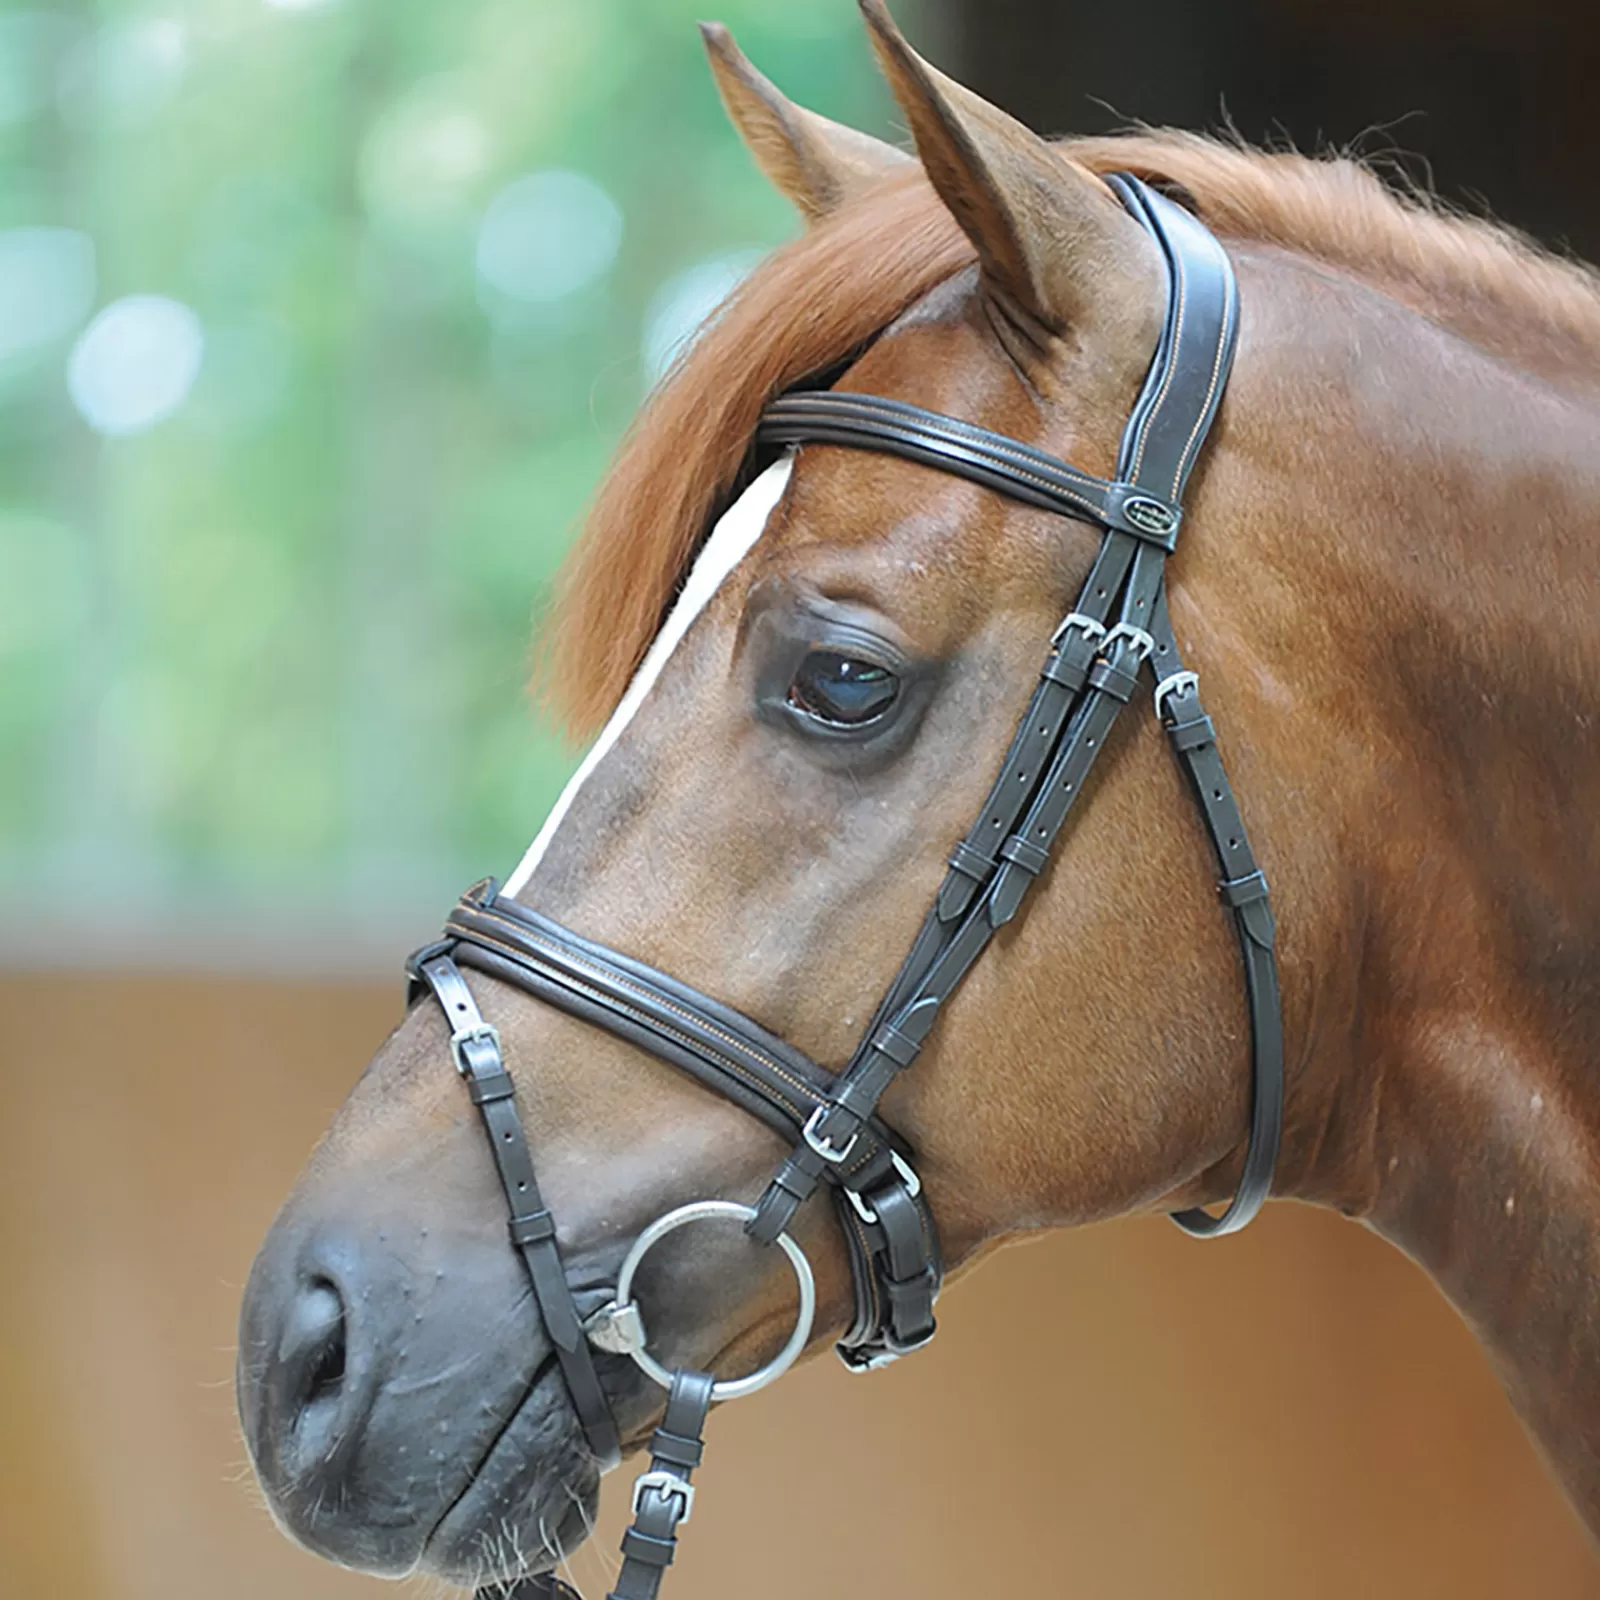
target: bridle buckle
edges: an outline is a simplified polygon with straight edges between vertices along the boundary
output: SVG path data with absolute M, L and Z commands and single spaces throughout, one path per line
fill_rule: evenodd
M 1103 659 L 1107 655 L 1118 640 L 1127 640 L 1137 654 L 1140 664 L 1149 659 L 1155 648 L 1155 641 L 1150 633 L 1128 622 L 1120 621 L 1103 634 L 1100 653 Z
M 1191 670 L 1179 670 L 1162 679 L 1156 686 L 1153 697 L 1155 711 L 1159 720 L 1165 721 L 1165 702 L 1168 696 L 1188 690 L 1198 690 L 1199 678 L 1197 673 Z
M 1065 616 L 1052 635 L 1052 643 L 1059 645 L 1075 629 L 1082 632 L 1091 643 L 1107 639 L 1107 631 L 1103 623 L 1088 615 L 1074 610 Z
M 459 1074 L 464 1078 L 471 1076 L 471 1069 L 465 1058 L 464 1048 L 471 1043 L 480 1042 L 491 1044 L 498 1054 L 501 1050 L 500 1034 L 494 1026 L 486 1022 L 480 1022 L 459 1029 L 452 1033 L 450 1040 L 451 1054 Z
M 682 1507 L 675 1519 L 681 1526 L 690 1520 L 696 1492 L 693 1484 L 675 1473 L 663 1469 L 644 1472 L 634 1481 L 632 1499 L 632 1515 L 639 1516 L 645 1492 L 653 1490 L 666 1499 L 678 1498 Z
M 839 1165 L 846 1161 L 857 1145 L 861 1129 L 856 1129 L 842 1146 L 836 1145 L 819 1131 L 822 1121 L 835 1107 L 828 1101 L 819 1104 L 808 1119 L 802 1131 L 802 1136 L 805 1143 L 818 1157 L 830 1165 Z

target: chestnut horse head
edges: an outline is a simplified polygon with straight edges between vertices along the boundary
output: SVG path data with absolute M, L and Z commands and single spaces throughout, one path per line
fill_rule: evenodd
M 920 61 L 879 5 L 863 0 L 873 41 L 916 142 L 917 160 L 791 105 L 714 29 L 707 32 L 718 85 L 755 158 L 807 217 L 808 231 L 752 276 L 651 403 L 605 487 L 565 580 L 550 672 L 575 730 L 600 737 L 499 901 L 505 929 L 552 928 L 568 968 L 638 985 L 687 1029 L 753 1031 L 775 1074 L 849 1062 L 1005 760 L 1046 656 L 1101 547 L 1101 528 L 913 460 L 810 442 L 751 478 L 752 441 L 769 402 L 809 380 L 958 419 L 1110 480 L 1126 422 L 1172 322 L 1163 252 L 1103 174 L 1135 173 L 1205 220 L 1237 272 L 1242 319 L 1231 387 L 1189 486 L 1166 591 L 1175 646 L 1197 667 L 1280 913 L 1288 1098 L 1275 1192 L 1358 1214 L 1419 1258 L 1474 1323 L 1581 1507 L 1600 1514 L 1600 1420 L 1586 1412 L 1600 1353 L 1593 1052 L 1600 1035 L 1599 542 L 1592 536 L 1600 301 L 1586 275 L 1497 231 L 1400 202 L 1354 165 L 1257 154 L 1171 133 L 1049 145 Z M 485 1026 L 454 1032 L 438 1004 L 416 1004 L 359 1082 L 261 1249 L 243 1309 L 238 1390 L 249 1446 L 275 1512 L 295 1538 L 348 1566 L 476 1584 L 543 1572 L 583 1537 L 602 1466 L 550 1307 L 602 1308 L 643 1229 L 686 1201 L 756 1201 L 791 1141 L 638 1045 L 645 1024 L 534 1001 L 490 959 L 435 994 Z M 947 1270 L 1022 1232 L 1229 1199 L 1252 1146 L 1252 1019 L 1206 836 L 1155 718 L 1124 716 L 1022 918 L 1004 925 L 880 1107 L 935 1214 Z M 794 1323 L 785 1259 L 728 1229 L 694 1229 L 650 1256 L 638 1279 L 650 1349 L 668 1368 L 736 1373 L 772 1358 Z M 526 1135 L 555 1235 L 506 1240 L 506 1156 L 492 1159 L 451 1055 Z M 859 1322 L 855 1260 L 832 1210 L 808 1201 L 788 1228 L 816 1269 L 816 1343 Z M 617 1353 L 592 1365 L 625 1450 L 643 1443 L 663 1396 Z M 565 1277 L 554 1289 L 525 1270 L 545 1246 Z

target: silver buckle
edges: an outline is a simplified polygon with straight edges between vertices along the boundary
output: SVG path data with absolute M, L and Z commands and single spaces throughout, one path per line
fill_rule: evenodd
M 1101 640 L 1106 637 L 1106 630 L 1103 624 L 1094 618 L 1075 611 L 1068 614 L 1057 627 L 1052 636 L 1052 644 L 1060 644 L 1071 630 L 1075 628 L 1083 632 L 1090 641 Z
M 825 1162 L 831 1165 L 838 1165 L 846 1161 L 856 1146 L 860 1136 L 860 1129 L 853 1133 L 845 1144 L 841 1147 L 835 1145 L 817 1130 L 821 1122 L 834 1107 L 831 1102 L 823 1102 L 816 1107 L 803 1128 L 803 1139 L 806 1145 Z
M 486 1042 L 492 1044 L 498 1054 L 501 1049 L 500 1037 L 496 1028 L 487 1022 L 480 1022 L 454 1031 L 450 1040 L 451 1053 L 459 1074 L 464 1077 L 470 1076 L 470 1069 L 464 1058 L 464 1046 L 474 1042 Z
M 634 1481 L 632 1501 L 632 1515 L 637 1516 L 640 1511 L 644 1493 L 652 1488 L 665 1498 L 678 1497 L 682 1502 L 682 1509 L 677 1518 L 679 1525 L 689 1523 L 696 1491 L 692 1483 L 673 1472 L 658 1469 L 643 1473 Z
M 920 1194 L 922 1186 L 919 1176 L 898 1153 L 890 1150 L 891 1163 L 903 1182 L 909 1197 L 914 1198 Z M 844 1194 L 862 1221 L 869 1225 L 876 1225 L 878 1221 L 877 1214 L 866 1203 L 855 1189 L 844 1187 Z
M 1118 639 L 1127 639 L 1138 653 L 1141 664 L 1154 653 L 1155 643 L 1150 633 L 1130 623 L 1118 622 L 1103 637 L 1100 654 L 1104 657 Z
M 1156 686 L 1154 692 L 1154 705 L 1157 716 L 1164 720 L 1164 703 L 1167 696 L 1188 689 L 1198 690 L 1199 678 L 1196 672 L 1188 670 L 1180 670 L 1162 679 Z

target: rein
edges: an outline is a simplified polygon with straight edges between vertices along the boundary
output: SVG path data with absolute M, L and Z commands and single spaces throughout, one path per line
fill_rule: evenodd
M 443 938 L 410 958 L 411 1000 L 431 992 L 451 1025 L 451 1054 L 481 1115 L 510 1211 L 510 1230 L 590 1447 L 603 1470 L 618 1463 L 620 1442 L 590 1347 L 628 1355 L 670 1391 L 665 1416 L 651 1443 L 652 1467 L 639 1479 L 613 1600 L 654 1600 L 692 1503 L 704 1420 L 711 1402 L 755 1391 L 783 1372 L 808 1341 L 815 1300 L 809 1265 L 786 1230 L 796 1211 L 821 1185 L 831 1193 L 848 1248 L 856 1307 L 837 1352 L 851 1370 L 872 1370 L 931 1340 L 943 1270 L 934 1218 L 908 1148 L 877 1115 L 883 1092 L 918 1056 L 942 1009 L 998 930 L 1017 916 L 1147 663 L 1155 676 L 1154 709 L 1188 778 L 1222 871 L 1218 889 L 1240 940 L 1252 1033 L 1253 1100 L 1248 1148 L 1238 1190 L 1219 1217 L 1194 1207 L 1173 1216 L 1188 1234 L 1215 1238 L 1246 1226 L 1269 1194 L 1282 1131 L 1284 1054 L 1273 914 L 1193 673 L 1183 665 L 1168 612 L 1163 574 L 1181 528 L 1183 492 L 1225 389 L 1238 333 L 1238 288 L 1223 248 L 1195 217 L 1128 175 L 1107 180 L 1161 248 L 1169 280 L 1163 338 L 1121 441 L 1116 480 L 1099 479 L 1018 441 L 896 400 L 836 391 L 788 393 L 767 406 L 756 440 L 779 448 L 815 443 L 888 453 L 969 479 L 1016 500 L 1101 526 L 1105 536 L 1075 605 L 1056 629 L 1034 693 L 978 818 L 951 855 L 946 876 L 910 951 L 845 1069 L 833 1074 L 738 1012 L 625 955 L 578 936 L 481 882 L 452 911 Z M 497 1035 L 480 1014 L 461 967 L 502 979 L 661 1058 L 737 1104 L 788 1139 L 792 1150 L 754 1208 L 713 1200 L 676 1208 L 644 1230 L 623 1263 L 614 1299 L 587 1319 L 580 1318 L 539 1188 Z M 628 1293 L 640 1258 L 667 1232 L 714 1218 L 740 1220 L 750 1237 L 786 1252 L 801 1287 L 800 1318 L 786 1348 L 760 1372 L 730 1383 L 661 1367 L 649 1354 L 641 1312 Z M 520 1579 L 514 1600 L 571 1594 L 553 1575 Z

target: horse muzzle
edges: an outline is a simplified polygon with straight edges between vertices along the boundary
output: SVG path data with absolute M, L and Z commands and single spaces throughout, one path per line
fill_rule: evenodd
M 242 1312 L 237 1388 L 246 1441 L 272 1513 L 289 1535 L 321 1556 L 377 1575 L 398 1576 L 421 1570 L 468 1585 L 492 1572 L 541 1570 L 582 1541 L 593 1516 L 600 1474 L 567 1396 L 554 1351 L 538 1318 L 530 1316 L 518 1262 L 495 1240 L 461 1238 L 435 1219 L 412 1226 L 390 1217 L 379 1227 L 363 1226 L 342 1206 L 336 1228 L 287 1211 L 271 1232 L 251 1274 Z M 608 1296 L 597 1286 L 579 1304 L 598 1307 Z M 612 1361 L 626 1392 L 629 1367 L 618 1357 Z

